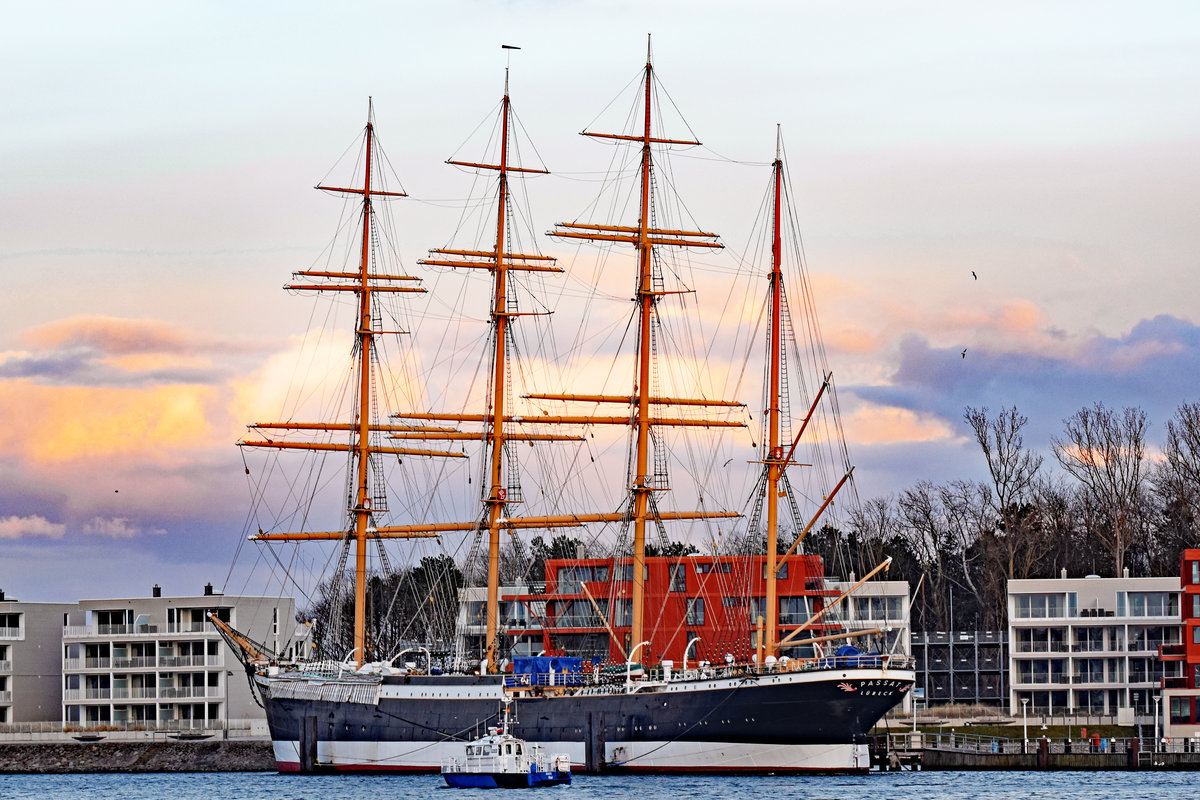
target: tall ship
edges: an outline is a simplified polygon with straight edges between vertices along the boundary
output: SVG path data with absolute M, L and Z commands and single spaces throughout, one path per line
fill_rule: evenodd
M 255 424 L 241 446 L 274 460 L 293 450 L 345 460 L 344 517 L 335 530 L 311 530 L 312 504 L 290 515 L 278 512 L 251 535 L 282 573 L 302 557 L 291 543 L 332 542 L 310 659 L 286 661 L 217 619 L 211 620 L 240 655 L 264 706 L 280 771 L 432 772 L 509 712 L 507 732 L 548 752 L 566 753 L 577 771 L 718 773 L 859 772 L 870 768 L 865 735 L 914 685 L 913 664 L 883 629 L 849 630 L 836 617 L 846 596 L 887 567 L 886 560 L 842 592 L 803 544 L 851 479 L 847 455 L 826 431 L 813 435 L 835 393 L 819 341 L 799 342 L 819 327 L 792 317 L 786 289 L 787 181 L 778 143 L 762 218 L 769 266 L 737 273 L 761 283 L 757 346 L 746 335 L 740 346 L 764 354 L 760 419 L 742 403 L 712 396 L 704 350 L 672 365 L 680 338 L 667 324 L 696 306 L 687 273 L 671 253 L 706 254 L 723 248 L 717 234 L 696 228 L 669 196 L 675 186 L 667 151 L 701 144 L 661 130 L 662 98 L 649 51 L 624 131 L 582 133 L 615 147 L 610 173 L 626 177 L 626 186 L 593 202 L 587 215 L 549 231 L 557 246 L 592 250 L 601 269 L 627 269 L 633 309 L 616 335 L 609 367 L 551 367 L 555 350 L 582 351 L 598 318 L 584 268 L 564 269 L 519 228 L 530 217 L 517 188 L 546 170 L 525 165 L 508 88 L 508 73 L 486 156 L 447 161 L 474 175 L 485 196 L 467 203 L 457 234 L 476 238 L 434 249 L 420 263 L 436 277 L 429 301 L 451 278 L 486 283 L 485 308 L 467 309 L 473 293 L 456 289 L 412 330 L 391 301 L 424 289 L 417 276 L 384 265 L 396 249 L 386 204 L 405 195 L 385 185 L 373 116 L 364 128 L 359 181 L 316 188 L 351 198 L 343 228 L 355 231 L 342 263 L 300 271 L 290 291 L 331 293 L 353 319 L 350 374 L 340 421 L 300 421 L 306 395 L 296 394 L 289 421 Z M 410 334 L 441 337 L 436 353 L 475 352 L 474 372 L 456 369 L 435 392 L 417 373 L 414 354 L 387 357 L 384 343 Z M 752 489 L 734 502 L 725 501 L 730 431 L 752 442 Z M 582 327 L 565 345 L 546 332 L 565 327 L 535 290 L 548 290 Z M 449 314 L 486 315 L 487 337 L 450 335 Z M 333 489 L 317 467 L 286 486 L 292 497 Z M 470 510 L 456 522 L 438 491 L 460 476 L 458 501 Z M 397 570 L 385 545 L 399 538 L 414 554 Z M 834 471 L 819 469 L 808 448 L 841 456 Z M 696 479 L 688 490 L 670 484 L 670 465 Z M 677 525 L 705 544 L 707 553 L 667 533 Z M 824 487 L 797 491 L 793 476 L 801 474 Z M 806 356 L 816 364 L 817 380 L 799 378 Z M 569 387 L 556 393 L 527 385 L 536 379 Z M 420 547 L 445 544 L 441 556 Z

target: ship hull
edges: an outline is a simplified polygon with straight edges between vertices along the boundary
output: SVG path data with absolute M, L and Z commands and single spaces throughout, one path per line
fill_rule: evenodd
M 644 685 L 629 693 L 621 687 L 561 691 L 553 686 L 517 696 L 511 705 L 511 732 L 521 739 L 570 756 L 573 769 L 584 772 L 730 773 L 861 772 L 870 768 L 865 737 L 875 723 L 914 685 L 913 671 L 892 669 L 847 669 L 843 670 L 712 677 Z M 377 679 L 259 678 L 279 771 L 437 772 L 443 761 L 497 720 L 505 691 L 502 676 L 411 676 Z

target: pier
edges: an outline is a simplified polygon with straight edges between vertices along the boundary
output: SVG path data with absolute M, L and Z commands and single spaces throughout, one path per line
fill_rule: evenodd
M 1121 770 L 1200 770 L 1200 741 L 1193 739 L 1168 740 L 1143 737 L 1113 738 L 1096 735 L 1083 739 L 1041 737 L 1027 740 L 984 735 L 917 731 L 876 736 L 871 740 L 872 764 L 884 770 L 909 769 L 934 770 L 1063 770 L 1086 771 Z

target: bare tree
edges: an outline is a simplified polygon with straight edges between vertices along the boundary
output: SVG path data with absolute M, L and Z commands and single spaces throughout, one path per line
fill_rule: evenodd
M 1028 516 L 1023 508 L 1031 502 L 1034 483 L 1044 458 L 1024 446 L 1022 431 L 1029 420 L 1015 408 L 1002 408 L 994 418 L 989 418 L 987 409 L 967 406 L 963 417 L 971 427 L 987 463 L 995 496 L 992 506 L 1000 522 L 1000 530 L 995 533 L 995 539 L 1003 556 L 1000 565 L 1008 579 L 1028 576 L 1018 573 L 1018 561 L 1028 562 L 1030 553 L 1022 552 L 1030 548 L 1037 533 L 1024 523 Z
M 1184 403 L 1177 410 L 1175 416 L 1167 421 L 1167 438 L 1164 450 L 1165 459 L 1154 472 L 1153 481 L 1164 505 L 1175 505 L 1189 519 L 1193 531 L 1200 526 L 1200 403 Z
M 1138 505 L 1145 481 L 1145 432 L 1147 425 L 1145 411 L 1136 407 L 1126 407 L 1120 415 L 1100 402 L 1091 407 L 1083 407 L 1064 420 L 1064 438 L 1052 437 L 1052 445 L 1056 458 L 1065 470 L 1083 485 L 1089 498 L 1107 518 L 1107 525 L 1094 527 L 1095 534 L 1112 555 L 1117 576 L 1121 574 L 1125 563 L 1125 555 L 1135 529 Z

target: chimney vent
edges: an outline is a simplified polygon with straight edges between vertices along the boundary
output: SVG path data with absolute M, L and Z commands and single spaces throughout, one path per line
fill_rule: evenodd
M 211 596 L 214 594 L 213 590 L 213 586 L 211 582 L 210 582 L 205 585 L 204 590 L 204 596 Z
M 4 601 L 5 599 L 4 591 L 0 588 L 0 601 Z
M 156 598 L 160 598 L 162 596 L 161 589 L 160 585 L 156 584 L 152 588 L 152 597 Z

